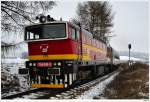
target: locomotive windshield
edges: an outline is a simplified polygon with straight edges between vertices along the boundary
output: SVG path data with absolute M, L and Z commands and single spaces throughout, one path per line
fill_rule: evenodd
M 50 23 L 52 24 L 38 25 L 30 26 L 25 28 L 25 40 L 32 40 L 47 39 L 52 39 L 61 38 L 65 38 L 66 36 L 66 27 L 64 22 L 64 24 L 52 23 L 54 24 Z

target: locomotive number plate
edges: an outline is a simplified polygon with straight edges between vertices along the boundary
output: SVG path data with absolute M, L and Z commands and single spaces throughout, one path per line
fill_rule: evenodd
M 50 62 L 38 62 L 37 65 L 37 67 L 52 67 L 52 63 Z

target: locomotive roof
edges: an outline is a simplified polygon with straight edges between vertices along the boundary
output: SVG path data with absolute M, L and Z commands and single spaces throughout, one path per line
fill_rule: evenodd
M 82 28 L 81 28 L 84 33 L 85 34 L 89 37 L 92 38 L 93 38 L 93 37 L 92 33 L 91 33 L 86 30 Z M 68 22 L 68 23 L 77 28 L 80 29 L 79 26 L 70 22 Z
M 27 27 L 37 25 L 49 24 L 54 23 L 67 23 L 67 21 L 52 21 L 54 22 L 50 22 L 40 23 L 36 23 L 26 26 Z

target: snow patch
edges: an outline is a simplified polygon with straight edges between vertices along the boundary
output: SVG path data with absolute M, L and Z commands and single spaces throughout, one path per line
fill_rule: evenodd
M 138 94 L 143 97 L 146 97 L 150 95 L 147 93 L 139 92 Z
M 129 57 L 127 56 L 120 56 L 120 60 L 124 61 L 128 61 L 129 59 Z M 130 60 L 137 61 L 143 61 L 143 59 L 132 57 L 130 57 Z
M 29 60 L 27 59 L 22 59 L 18 57 L 19 58 L 13 59 L 1 59 L 1 62 L 4 63 L 24 63 L 24 62 Z
M 18 69 L 21 68 L 25 68 L 25 64 L 23 63 L 2 63 L 1 66 L 2 66 L 1 71 L 1 81 L 2 91 L 1 93 L 2 97 L 7 96 L 21 92 L 28 90 L 29 90 L 30 87 L 28 83 L 28 76 L 23 76 L 18 74 Z
M 107 85 L 113 80 L 116 75 L 118 75 L 119 72 L 116 73 L 112 75 L 108 78 L 106 80 L 102 81 L 98 84 L 90 89 L 91 90 L 85 91 L 80 97 L 79 95 L 78 99 L 93 99 L 93 97 L 103 94 L 103 92 Z

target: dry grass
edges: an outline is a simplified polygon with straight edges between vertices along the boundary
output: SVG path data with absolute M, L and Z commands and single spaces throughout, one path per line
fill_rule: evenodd
M 128 65 L 129 64 L 126 64 L 120 65 L 120 70 L 122 70 L 118 76 L 116 76 L 116 77 L 107 87 L 105 91 L 104 96 L 105 97 L 109 99 L 148 99 L 149 93 L 149 87 L 148 83 L 149 73 L 148 74 L 149 70 L 149 66 L 145 64 L 141 63 L 134 63 L 129 70 Z

